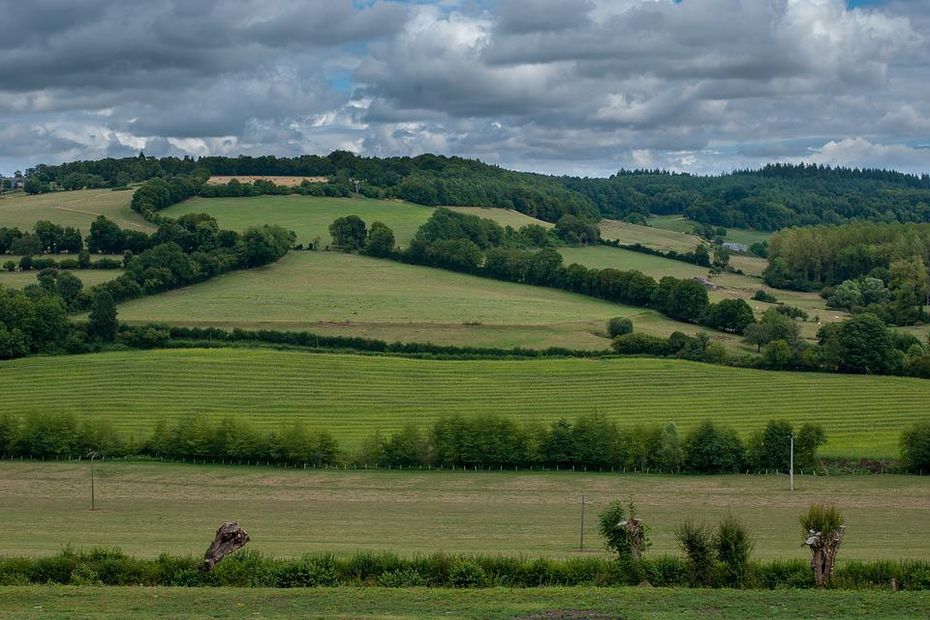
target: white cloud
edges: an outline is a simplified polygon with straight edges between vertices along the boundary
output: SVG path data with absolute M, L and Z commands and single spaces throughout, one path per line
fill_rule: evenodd
M 17 79 L 0 81 L 0 127 L 8 127 L 0 144 L 0 169 L 75 158 L 125 154 L 144 142 L 147 152 L 204 154 L 271 153 L 286 155 L 340 148 L 375 154 L 409 154 L 431 151 L 472 156 L 521 169 L 606 175 L 620 167 L 643 165 L 708 172 L 761 164 L 771 158 L 904 167 L 910 170 L 930 169 L 924 150 L 905 145 L 930 141 L 930 0 L 894 0 L 865 9 L 847 10 L 845 0 L 513 0 L 418 3 L 336 0 L 218 0 L 191 3 L 157 0 L 139 5 L 110 0 L 89 0 L 78 9 L 63 0 L 33 0 L 26 15 L 13 0 L 0 0 L 0 12 L 24 15 L 19 28 L 0 39 L 0 71 Z

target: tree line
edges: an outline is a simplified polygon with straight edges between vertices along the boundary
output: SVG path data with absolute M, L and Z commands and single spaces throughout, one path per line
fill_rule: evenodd
M 344 463 L 362 467 L 405 468 L 427 467 L 448 468 L 532 468 L 683 472 L 704 474 L 788 470 L 788 439 L 795 434 L 795 464 L 801 468 L 814 469 L 817 449 L 827 441 L 823 429 L 808 423 L 796 430 L 788 421 L 772 421 L 744 442 L 733 429 L 707 420 L 683 436 L 674 424 L 650 424 L 624 428 L 600 414 L 583 415 L 574 420 L 560 419 L 550 424 L 522 423 L 494 414 L 443 417 L 422 428 L 411 421 L 389 437 L 375 431 L 358 450 L 342 450 L 331 432 L 311 430 L 299 422 L 273 432 L 261 433 L 245 420 L 229 417 L 214 422 L 202 416 L 191 416 L 172 423 L 160 418 L 151 434 L 144 438 L 120 435 L 108 420 L 80 420 L 71 414 L 35 413 L 23 417 L 0 415 L 0 455 L 36 458 L 78 458 L 94 452 L 107 457 L 146 456 L 176 460 L 207 460 L 219 462 L 332 466 Z
M 287 253 L 294 240 L 293 234 L 277 226 L 266 226 L 251 228 L 242 233 L 220 229 L 214 219 L 204 214 L 188 214 L 176 220 L 164 220 L 155 233 L 148 235 L 135 231 L 124 231 L 101 215 L 92 224 L 91 238 L 97 236 L 109 251 L 124 248 L 123 275 L 85 290 L 79 278 L 71 273 L 52 268 L 39 271 L 36 283 L 19 290 L 0 288 L 0 359 L 9 359 L 33 353 L 79 353 L 114 340 L 117 332 L 115 304 L 140 296 L 161 292 L 208 279 L 231 270 L 250 268 L 274 262 Z M 91 310 L 90 323 L 73 325 L 67 318 L 68 312 Z M 129 238 L 138 254 L 124 247 Z
M 797 469 L 812 471 L 821 463 L 817 451 L 828 439 L 822 426 L 810 422 L 797 426 L 783 420 L 771 420 L 744 439 L 732 428 L 707 419 L 687 433 L 680 433 L 676 425 L 645 424 L 623 427 L 601 414 L 584 414 L 572 420 L 564 418 L 549 423 L 523 422 L 495 414 L 444 416 L 425 426 L 410 421 L 393 434 L 374 432 L 356 449 L 342 449 L 330 431 L 307 428 L 301 421 L 271 432 L 259 432 L 245 419 L 228 417 L 213 421 L 203 416 L 191 416 L 172 422 L 159 418 L 152 432 L 144 437 L 120 434 L 108 420 L 80 419 L 69 413 L 33 413 L 23 416 L 0 414 L 0 457 L 81 458 L 93 452 L 106 457 L 146 456 L 174 460 L 191 460 L 254 464 L 404 468 L 550 469 L 711 474 L 786 472 L 790 465 L 789 442 L 794 437 L 794 462 Z M 930 473 L 930 419 L 913 424 L 901 432 L 899 468 L 914 473 Z
M 728 174 L 706 177 L 653 170 L 621 171 L 607 178 L 559 177 L 510 171 L 475 160 L 427 154 L 415 157 L 361 157 L 345 151 L 335 151 L 326 156 L 306 155 L 290 158 L 267 156 L 156 158 L 143 156 L 67 163 L 56 166 L 42 164 L 27 171 L 27 192 L 88 187 L 120 187 L 158 177 L 195 176 L 204 179 L 211 175 L 324 176 L 329 182 L 297 189 L 257 188 L 268 193 L 295 192 L 337 196 L 358 193 L 375 198 L 400 198 L 423 205 L 478 206 L 509 208 L 553 223 L 568 214 L 593 222 L 603 216 L 643 223 L 650 214 L 680 214 L 694 221 L 719 226 L 769 230 L 817 224 L 841 224 L 855 219 L 882 222 L 927 222 L 930 218 L 930 175 L 917 176 L 882 170 L 835 168 L 819 165 L 773 164 L 758 170 L 738 170 Z M 223 189 L 205 185 L 203 195 L 252 195 L 221 192 L 253 192 L 241 186 Z
M 652 308 L 672 318 L 693 323 L 703 323 L 714 328 L 740 333 L 753 321 L 751 308 L 742 300 L 730 300 L 711 305 L 705 285 L 695 280 L 664 277 L 659 281 L 636 270 L 624 271 L 611 268 L 591 269 L 579 264 L 563 265 L 562 255 L 551 245 L 533 246 L 533 235 L 506 229 L 490 219 L 439 208 L 419 229 L 405 251 L 389 247 L 394 235 L 387 226 L 377 222 L 377 228 L 383 232 L 383 242 L 375 252 L 369 247 L 370 239 L 365 223 L 356 216 L 346 216 L 335 221 L 330 228 L 336 247 L 349 251 L 358 249 L 376 256 L 508 281 L 563 289 L 628 305 Z M 582 221 L 569 221 L 560 229 L 564 217 L 555 228 L 555 235 L 563 240 L 577 238 L 576 226 L 586 226 Z M 524 245 L 512 242 L 514 236 L 524 240 Z

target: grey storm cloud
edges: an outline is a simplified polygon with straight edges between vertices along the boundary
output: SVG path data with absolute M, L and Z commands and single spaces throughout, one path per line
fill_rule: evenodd
M 712 172 L 782 160 L 894 167 L 930 172 L 930 0 L 889 0 L 850 10 L 843 0 L 445 0 L 433 3 L 377 0 L 154 0 L 142 4 L 113 0 L 30 0 L 28 8 L 10 0 L 0 0 L 0 11 L 16 18 L 0 42 L 0 171 L 68 159 L 126 155 L 142 149 L 154 155 L 325 152 L 336 148 L 377 155 L 415 154 L 429 151 L 477 157 L 514 168 L 573 174 L 608 174 L 620 167 L 646 166 Z

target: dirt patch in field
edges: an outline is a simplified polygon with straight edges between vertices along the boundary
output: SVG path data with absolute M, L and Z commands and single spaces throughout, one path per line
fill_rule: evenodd
M 275 185 L 291 187 L 297 186 L 306 181 L 310 183 L 325 183 L 329 181 L 328 177 L 318 176 L 262 176 L 242 175 L 220 176 L 213 175 L 207 181 L 208 184 L 217 185 L 225 184 L 236 178 L 241 183 L 250 184 L 258 180 L 265 180 L 273 182 Z

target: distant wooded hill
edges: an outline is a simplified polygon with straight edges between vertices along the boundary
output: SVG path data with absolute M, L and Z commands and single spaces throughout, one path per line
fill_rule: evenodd
M 55 166 L 41 165 L 27 171 L 27 191 L 38 193 L 55 189 L 121 186 L 155 177 L 182 175 L 248 175 L 328 177 L 332 196 L 355 191 L 373 198 L 400 198 L 424 205 L 489 206 L 513 209 L 554 223 L 567 214 L 591 221 L 603 217 L 643 222 L 648 215 L 681 214 L 697 222 L 767 231 L 810 224 L 838 224 L 853 220 L 896 222 L 930 222 L 930 178 L 883 170 L 834 168 L 814 165 L 772 164 L 758 170 L 741 170 L 718 176 L 699 176 L 658 171 L 622 171 L 608 178 L 559 177 L 512 171 L 470 159 L 432 155 L 384 158 L 360 157 L 342 150 L 325 156 L 307 155 L 285 159 L 273 156 L 253 157 L 156 158 L 141 156 L 131 158 L 73 162 Z

